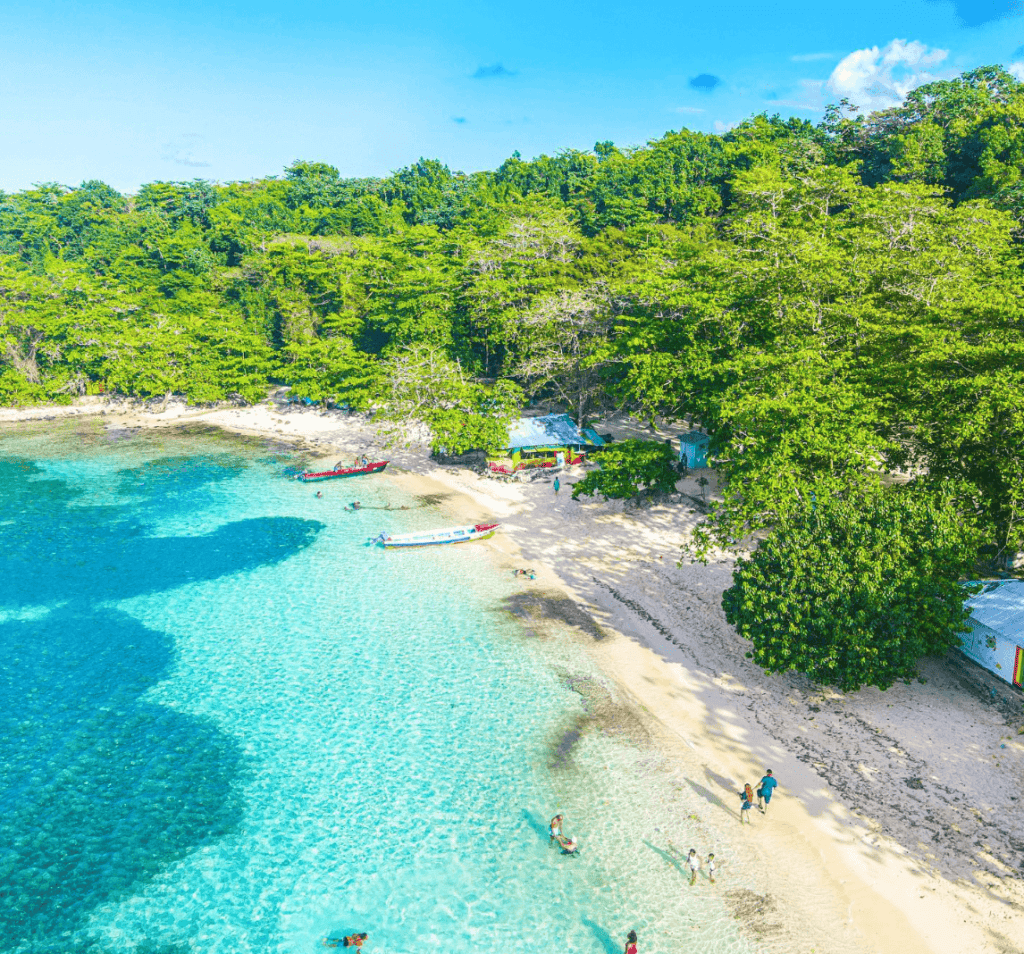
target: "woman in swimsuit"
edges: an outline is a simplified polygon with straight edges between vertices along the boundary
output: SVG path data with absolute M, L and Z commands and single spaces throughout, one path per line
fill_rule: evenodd
M 635 931 L 630 931 L 628 935 L 624 950 L 624 954 L 637 954 L 637 935 Z

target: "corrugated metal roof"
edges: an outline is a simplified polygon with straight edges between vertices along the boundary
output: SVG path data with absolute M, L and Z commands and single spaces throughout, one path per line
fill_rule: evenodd
M 568 414 L 552 414 L 540 417 L 522 418 L 510 424 L 508 446 L 514 448 L 556 445 L 554 446 L 588 444 L 589 440 L 583 436 Z
M 690 444 L 699 444 L 709 442 L 709 435 L 697 430 L 692 430 L 678 437 L 681 443 Z
M 967 600 L 966 605 L 970 608 L 972 617 L 989 628 L 1010 638 L 1019 644 L 1024 646 L 1024 581 L 1016 580 L 987 581 L 985 589 Z

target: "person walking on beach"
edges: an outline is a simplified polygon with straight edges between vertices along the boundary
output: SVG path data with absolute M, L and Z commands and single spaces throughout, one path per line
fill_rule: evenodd
M 773 774 L 773 770 L 767 769 L 759 784 L 757 791 L 758 803 L 758 807 L 761 812 L 765 814 L 772 797 L 774 790 L 778 783 Z
M 558 494 L 560 489 L 560 482 L 559 477 L 556 476 L 553 483 L 554 493 L 557 498 Z
M 628 935 L 624 950 L 624 954 L 638 954 L 637 943 L 637 935 L 635 931 L 630 931 Z
M 715 873 L 717 869 L 717 866 L 715 862 L 715 857 L 714 853 L 709 853 L 707 860 L 708 877 L 711 884 L 715 884 Z
M 689 884 L 692 886 L 696 883 L 698 874 L 701 864 L 700 858 L 698 856 L 696 850 L 691 848 L 688 855 L 687 860 L 691 872 L 691 876 Z
M 741 801 L 740 817 L 741 825 L 744 821 L 749 824 L 751 823 L 749 813 L 754 800 L 754 791 L 749 783 L 744 786 L 744 790 L 738 794 Z

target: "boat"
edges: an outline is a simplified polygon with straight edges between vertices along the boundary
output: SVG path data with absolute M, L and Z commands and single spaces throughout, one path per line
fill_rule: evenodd
M 360 466 L 346 467 L 336 464 L 334 469 L 321 472 L 307 472 L 297 475 L 296 479 L 306 482 L 334 478 L 349 477 L 382 472 L 390 461 L 376 461 Z
M 403 534 L 392 535 L 385 531 L 369 541 L 387 548 L 399 548 L 454 544 L 490 538 L 499 526 L 498 522 L 489 524 L 479 524 Z

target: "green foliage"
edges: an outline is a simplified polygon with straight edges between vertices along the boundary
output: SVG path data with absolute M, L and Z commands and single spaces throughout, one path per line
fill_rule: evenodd
M 722 596 L 726 617 L 753 646 L 753 661 L 770 673 L 795 671 L 847 692 L 869 684 L 884 690 L 896 680 L 913 678 L 919 657 L 940 654 L 955 646 L 968 618 L 960 578 L 973 567 L 983 535 L 950 492 L 938 493 L 912 486 L 866 495 L 816 496 L 793 508 L 760 544 L 753 556 L 737 561 L 733 586 Z
M 446 357 L 442 350 L 425 344 L 418 344 L 392 354 L 383 365 L 378 393 L 379 419 L 389 425 L 391 440 L 404 440 L 410 426 L 420 425 L 428 432 L 430 446 L 435 453 L 458 455 L 471 450 L 495 451 L 507 446 L 509 422 L 518 414 L 523 402 L 523 392 L 513 381 L 503 380 L 490 387 L 468 379 L 458 364 Z
M 669 493 L 673 491 L 678 477 L 671 445 L 662 442 L 630 439 L 612 445 L 601 451 L 598 459 L 599 469 L 588 474 L 574 485 L 572 493 L 573 498 L 600 494 L 606 499 L 628 499 L 636 497 L 645 492 Z
M 127 197 L 96 180 L 73 187 L 51 182 L 0 197 L 0 403 L 68 401 L 83 393 L 182 394 L 192 401 L 259 400 L 272 382 L 288 384 L 299 397 L 366 408 L 383 401 L 385 417 L 420 422 L 436 448 L 498 447 L 522 393 L 567 407 L 580 421 L 608 407 L 696 422 L 711 434 L 722 495 L 692 539 L 696 556 L 770 531 L 823 493 L 858 493 L 868 501 L 894 475 L 918 474 L 972 482 L 979 521 L 997 552 L 1024 549 L 1024 294 L 1024 85 L 999 67 L 986 67 L 915 89 L 897 108 L 862 116 L 847 102 L 829 108 L 822 124 L 758 114 L 721 136 L 678 130 L 629 150 L 606 142 L 528 161 L 516 154 L 492 172 L 464 174 L 425 158 L 383 179 L 347 178 L 326 162 L 296 160 L 281 177 L 236 183 L 156 182 Z

